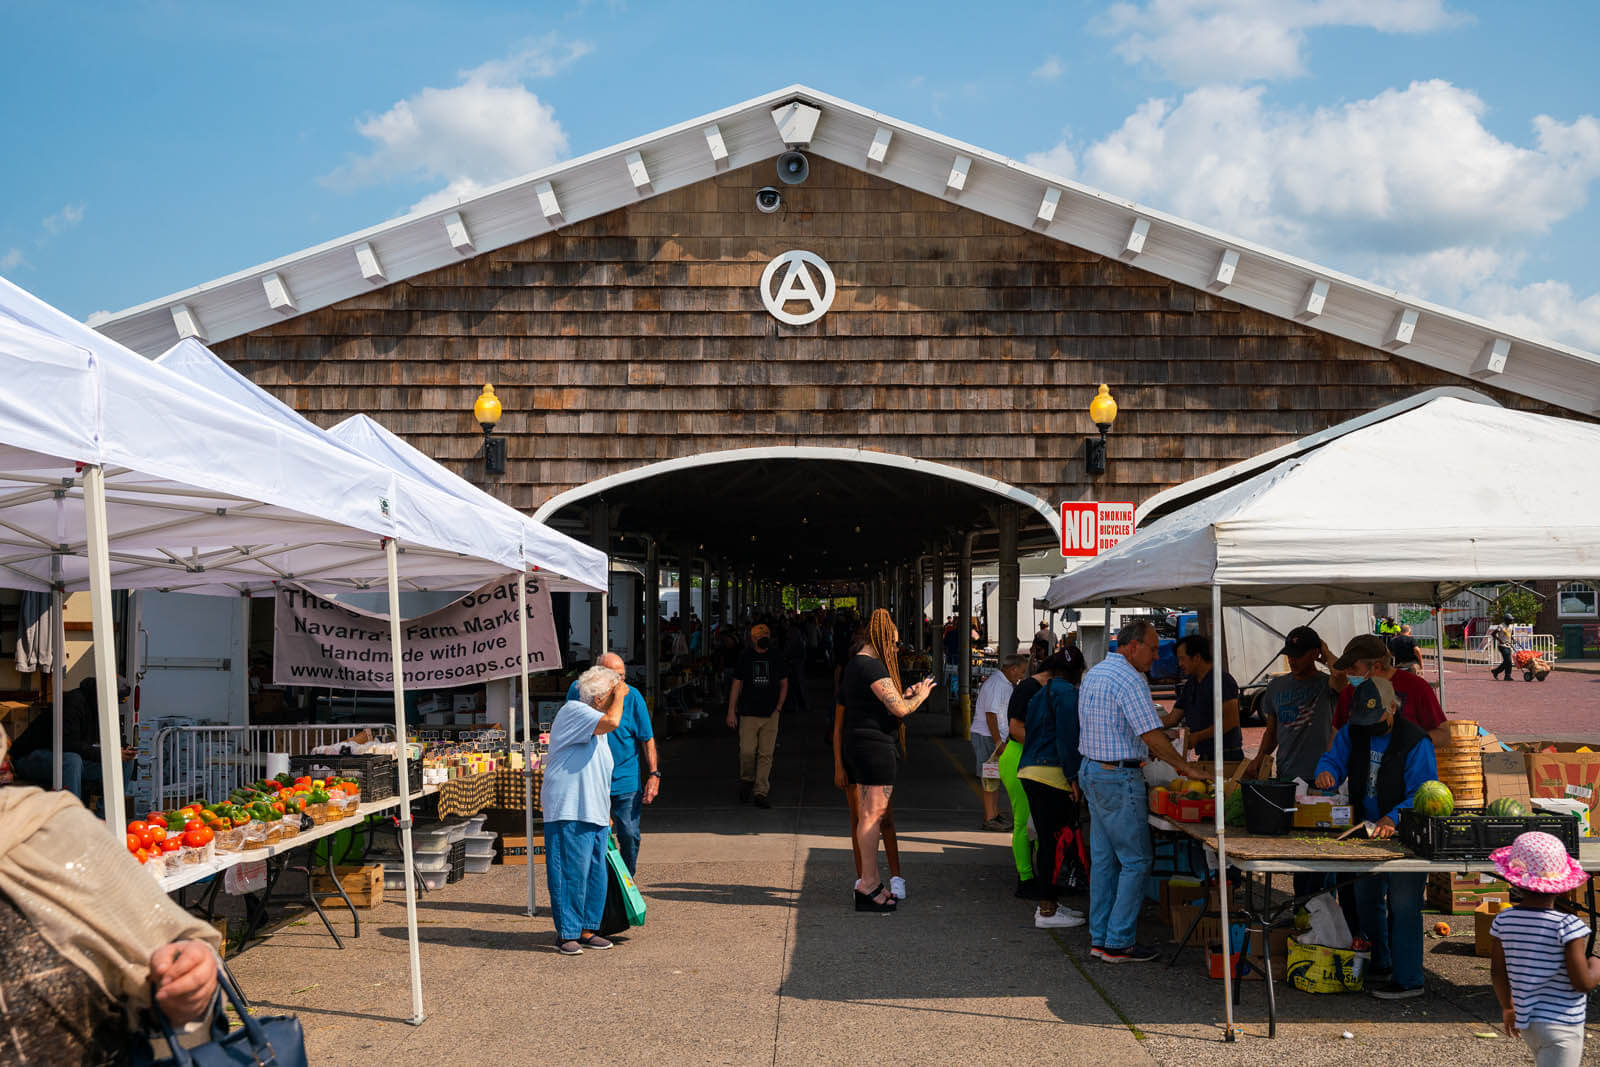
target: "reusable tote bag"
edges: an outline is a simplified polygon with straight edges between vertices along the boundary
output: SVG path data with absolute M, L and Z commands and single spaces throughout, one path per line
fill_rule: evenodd
M 646 920 L 646 905 L 626 866 L 614 837 L 610 841 L 607 856 L 611 877 L 615 878 L 620 885 L 626 914 L 630 925 L 642 927 Z

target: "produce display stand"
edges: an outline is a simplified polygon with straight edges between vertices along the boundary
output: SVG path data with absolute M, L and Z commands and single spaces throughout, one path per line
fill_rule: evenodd
M 1244 874 L 1244 907 L 1236 910 L 1239 917 L 1261 925 L 1263 947 L 1270 946 L 1272 932 L 1292 923 L 1296 909 L 1311 897 L 1328 891 L 1327 886 L 1303 897 L 1290 897 L 1274 905 L 1270 901 L 1270 879 L 1273 874 L 1340 874 L 1340 886 L 1368 876 L 1388 874 L 1471 874 L 1494 873 L 1496 869 L 1487 859 L 1466 858 L 1428 859 L 1416 856 L 1393 839 L 1337 839 L 1332 835 L 1320 838 L 1311 835 L 1278 837 L 1226 833 L 1222 835 L 1229 866 Z M 1152 828 L 1185 834 L 1197 845 L 1222 854 L 1214 827 L 1151 817 Z M 1275 1038 L 1277 1025 L 1274 977 L 1270 950 L 1263 953 L 1268 1009 L 1268 1038 Z M 1584 839 L 1577 856 L 1585 872 L 1600 872 L 1600 839 Z M 1590 922 L 1590 950 L 1595 942 L 1597 920 L 1594 881 L 1585 882 L 1586 900 L 1580 909 Z M 1172 959 L 1184 950 L 1207 912 L 1197 915 L 1179 943 Z M 1256 909 L 1255 875 L 1265 876 L 1261 909 Z M 1219 882 L 1219 871 L 1208 868 L 1205 883 Z

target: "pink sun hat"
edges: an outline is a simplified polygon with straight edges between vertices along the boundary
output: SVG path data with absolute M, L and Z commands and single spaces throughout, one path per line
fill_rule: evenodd
M 1512 885 L 1530 892 L 1544 894 L 1561 894 L 1583 884 L 1589 877 L 1577 860 L 1570 857 L 1561 841 L 1553 835 L 1541 832 L 1528 832 L 1518 836 L 1512 844 L 1496 850 L 1488 856 L 1501 875 Z

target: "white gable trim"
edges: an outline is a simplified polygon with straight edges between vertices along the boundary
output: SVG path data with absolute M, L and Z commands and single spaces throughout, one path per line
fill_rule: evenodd
M 1447 372 L 1484 379 L 1512 392 L 1586 414 L 1600 414 L 1600 356 L 1525 335 L 1179 219 L 798 85 L 513 180 L 433 212 L 406 216 L 99 320 L 98 330 L 151 357 L 180 340 L 179 321 L 201 322 L 212 344 L 369 291 L 374 284 L 406 279 L 636 203 L 778 155 L 786 149 L 771 114 L 778 105 L 800 98 L 823 112 L 806 151 L 851 168 L 867 167 L 891 181 L 936 197 L 958 199 L 962 206 L 1198 289 L 1218 291 L 1237 303 Z M 271 305 L 264 279 L 272 274 L 293 298 L 293 311 Z M 454 243 L 470 233 L 470 249 Z

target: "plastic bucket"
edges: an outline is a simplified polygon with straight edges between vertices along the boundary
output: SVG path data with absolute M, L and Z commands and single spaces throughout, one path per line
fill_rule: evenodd
M 1246 780 L 1242 784 L 1244 822 L 1247 832 L 1253 835 L 1274 836 L 1285 835 L 1291 831 L 1297 808 L 1294 783 L 1269 780 Z

